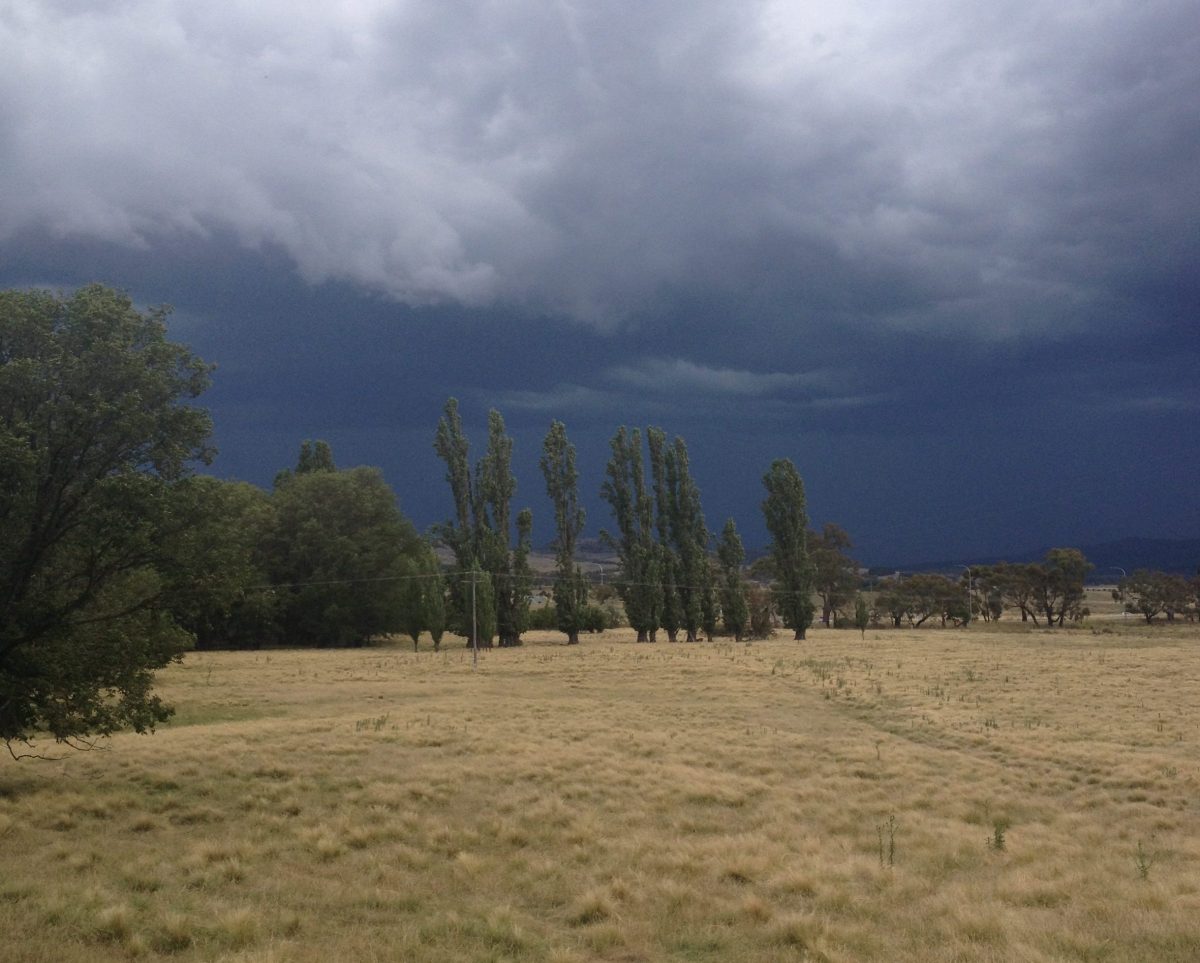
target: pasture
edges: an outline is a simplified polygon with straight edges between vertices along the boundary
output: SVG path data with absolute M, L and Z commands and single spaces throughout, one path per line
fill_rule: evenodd
M 1110 617 L 1070 631 L 1028 630 L 1012 622 L 954 630 L 811 631 L 809 641 L 636 645 L 620 630 L 569 649 L 537 634 L 521 649 L 483 653 L 477 672 L 458 642 L 441 653 L 405 648 L 192 654 L 160 676 L 160 689 L 179 714 L 154 736 L 120 735 L 100 750 L 0 766 L 0 957 L 9 963 L 144 959 L 276 961 L 889 961 L 1145 961 L 1191 963 L 1200 958 L 1200 628 L 1151 626 Z

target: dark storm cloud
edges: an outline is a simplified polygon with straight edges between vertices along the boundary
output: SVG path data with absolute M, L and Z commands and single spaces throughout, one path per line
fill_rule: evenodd
M 500 304 L 612 326 L 651 317 L 679 291 L 744 292 L 748 276 L 782 323 L 809 328 L 847 319 L 903 329 L 962 329 L 991 339 L 1121 322 L 1148 273 L 1168 287 L 1197 254 L 1197 118 L 1191 102 L 1200 76 L 1193 5 L 1020 2 L 968 7 L 947 2 L 827 4 L 438 4 L 346 3 L 300 12 L 284 3 L 202 5 L 156 0 L 86 5 L 26 1 L 0 14 L 0 40 L 10 62 L 0 89 L 7 131 L 0 155 L 6 175 L 0 227 L 9 237 L 30 225 L 134 246 L 228 230 L 246 246 L 278 245 L 309 280 L 346 279 L 413 303 Z M 741 312 L 723 323 L 753 326 L 757 316 Z
M 175 302 L 174 333 L 222 366 L 211 393 L 223 471 L 266 483 L 303 437 L 330 436 L 342 461 L 382 464 L 422 524 L 443 514 L 440 471 L 428 442 L 443 398 L 458 394 L 478 437 L 487 407 L 500 406 L 527 457 L 521 489 L 537 490 L 536 451 L 550 417 L 567 418 L 585 470 L 597 478 L 614 425 L 657 423 L 687 435 L 711 521 L 732 513 L 751 528 L 759 476 L 770 457 L 793 456 L 809 481 L 816 518 L 843 521 L 873 552 L 951 554 L 945 540 L 991 552 L 1000 538 L 1019 543 L 1198 530 L 1200 516 L 1187 489 L 1200 360 L 1200 113 L 1200 25 L 1191 2 L 913 2 L 478 3 L 200 4 L 155 0 L 93 3 L 17 0 L 0 8 L 0 284 L 72 285 L 101 277 L 127 287 L 142 302 Z

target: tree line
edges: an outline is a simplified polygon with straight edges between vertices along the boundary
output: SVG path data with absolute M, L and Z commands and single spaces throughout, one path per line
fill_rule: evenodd
M 448 632 L 475 646 L 516 646 L 530 626 L 553 624 L 571 645 L 608 618 L 576 557 L 585 523 L 574 448 L 561 421 L 551 422 L 538 460 L 553 513 L 555 562 L 548 606 L 535 609 L 531 509 L 515 507 L 514 444 L 498 411 L 489 411 L 484 452 L 474 463 L 455 398 L 449 399 L 432 434 L 433 449 L 446 468 L 448 519 L 422 535 L 401 512 L 394 493 L 376 467 L 339 468 L 325 441 L 304 441 L 294 466 L 278 473 L 270 490 L 200 474 L 213 457 L 211 416 L 195 402 L 211 383 L 212 367 L 166 337 L 167 308 L 137 311 L 126 294 L 95 284 L 65 296 L 42 291 L 0 291 L 0 736 L 11 748 L 42 733 L 64 742 L 125 727 L 148 730 L 171 712 L 152 692 L 152 674 L 191 647 L 356 646 L 386 635 L 429 636 L 436 648 Z M 1012 606 L 1026 619 L 1055 626 L 1081 617 L 1086 560 L 1074 549 L 1056 549 L 1039 565 L 975 567 L 960 580 L 926 574 L 878 586 L 869 605 L 847 533 L 834 524 L 810 531 L 803 480 L 789 459 L 775 459 L 764 474 L 761 507 L 771 541 L 768 554 L 750 566 L 733 518 L 716 534 L 708 528 L 685 441 L 654 427 L 616 429 L 600 490 L 612 521 L 600 536 L 617 556 L 619 572 L 611 586 L 639 643 L 767 635 L 780 623 L 801 640 L 819 611 L 824 624 L 865 626 L 886 616 L 895 625 L 999 618 Z M 1195 584 L 1138 572 L 1120 585 L 1121 598 L 1148 619 L 1195 608 Z

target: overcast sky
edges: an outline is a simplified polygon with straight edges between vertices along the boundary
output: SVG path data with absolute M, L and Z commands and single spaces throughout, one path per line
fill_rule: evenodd
M 593 532 L 609 520 L 596 495 L 614 428 L 653 423 L 686 437 L 711 529 L 735 515 L 749 543 L 762 542 L 760 477 L 773 457 L 791 457 L 806 480 L 813 521 L 843 523 L 868 563 L 999 553 L 1133 535 L 1200 536 L 1200 377 L 1200 21 L 1194 1 L 828 2 L 343 2 L 337 3 L 0 0 L 0 285 L 65 288 L 97 279 L 176 308 L 173 334 L 221 366 L 208 399 L 217 422 L 218 473 L 266 484 L 308 436 L 328 438 L 340 463 L 380 464 L 418 526 L 446 517 L 452 508 L 430 443 L 443 399 L 458 395 L 478 449 L 487 408 L 500 408 L 517 440 L 518 501 L 548 516 L 536 460 L 549 419 L 562 418 L 577 446 Z

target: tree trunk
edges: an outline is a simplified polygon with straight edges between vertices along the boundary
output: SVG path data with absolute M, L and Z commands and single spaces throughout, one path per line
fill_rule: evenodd
M 675 643 L 678 641 L 677 634 L 677 630 L 671 630 L 667 630 L 668 638 L 669 643 Z
M 796 641 L 802 641 L 806 639 L 806 630 L 803 628 L 799 628 L 795 630 L 794 639 Z
M 580 641 L 578 630 L 573 630 L 568 633 L 568 645 L 578 645 Z
M 694 643 L 698 641 L 696 631 L 693 629 L 688 629 L 686 632 L 686 642 L 690 643 Z
M 637 643 L 648 643 L 650 640 L 649 635 L 644 628 L 637 631 Z

